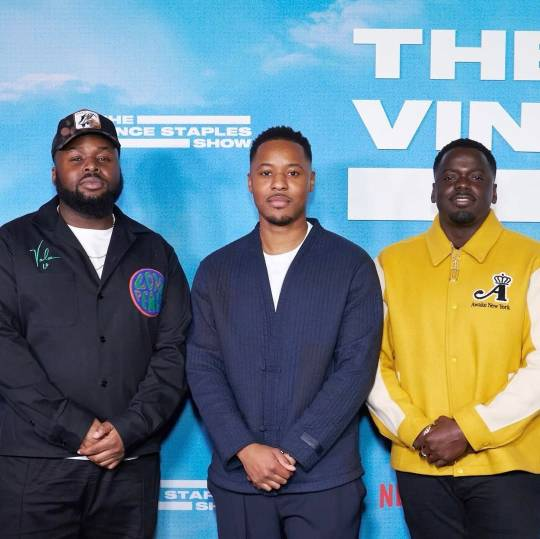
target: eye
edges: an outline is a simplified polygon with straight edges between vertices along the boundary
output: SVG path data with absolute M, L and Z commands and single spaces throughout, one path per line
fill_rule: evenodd
M 110 157 L 108 156 L 98 156 L 98 160 L 102 162 L 110 161 Z
M 484 179 L 482 175 L 478 174 L 473 174 L 471 177 L 472 180 L 477 181 L 483 181 Z
M 69 161 L 73 161 L 76 162 L 81 160 L 81 157 L 77 155 L 72 155 L 71 157 L 70 155 Z
M 300 172 L 298 170 L 294 169 L 293 169 L 289 171 L 289 175 L 295 177 L 300 175 Z
M 271 175 L 271 171 L 267 169 L 264 169 L 260 171 L 260 175 L 263 176 L 269 176 Z

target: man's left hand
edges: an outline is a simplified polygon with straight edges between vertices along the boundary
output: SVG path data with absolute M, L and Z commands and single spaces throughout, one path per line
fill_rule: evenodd
M 95 443 L 79 448 L 78 455 L 87 456 L 89 460 L 102 467 L 109 469 L 114 469 L 123 460 L 125 452 L 123 442 L 118 432 L 110 422 L 106 421 L 94 432 Z
M 421 453 L 425 455 L 429 463 L 433 464 L 438 467 L 451 464 L 466 453 L 471 448 L 468 442 L 456 421 L 446 416 L 440 416 L 434 423 L 428 434 L 424 437 L 421 449 Z

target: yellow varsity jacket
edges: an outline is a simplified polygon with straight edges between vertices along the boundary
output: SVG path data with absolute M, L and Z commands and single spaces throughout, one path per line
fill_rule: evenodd
M 396 470 L 431 475 L 489 475 L 518 469 L 540 474 L 540 243 L 503 227 L 492 212 L 475 234 L 460 250 L 454 248 L 442 230 L 437 217 L 428 232 L 385 248 L 378 258 L 377 263 L 385 300 L 385 320 L 383 341 L 376 381 L 368 400 L 368 407 L 381 433 L 392 440 L 392 465 Z M 454 465 L 438 468 L 428 463 L 411 447 L 419 432 L 441 415 L 454 417 L 474 450 L 457 461 Z

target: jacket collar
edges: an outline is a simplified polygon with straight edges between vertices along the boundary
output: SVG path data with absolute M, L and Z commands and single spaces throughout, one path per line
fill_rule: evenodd
M 276 313 L 283 313 L 283 306 L 286 301 L 287 293 L 280 297 L 277 310 L 275 310 L 260 235 L 260 228 L 258 222 L 253 230 L 245 237 L 247 241 L 246 246 L 246 267 L 252 271 L 256 277 L 263 301 L 262 305 L 265 311 L 269 321 L 275 320 Z M 287 283 L 294 277 L 301 261 L 305 258 L 324 230 L 316 219 L 309 218 L 308 221 L 312 224 L 312 228 L 290 266 L 284 281 L 282 291 L 287 288 Z
M 480 263 L 483 263 L 488 254 L 498 239 L 503 230 L 502 226 L 492 210 L 491 210 L 488 216 L 477 231 L 461 249 L 474 258 Z M 426 234 L 426 241 L 428 249 L 433 265 L 437 266 L 447 257 L 451 254 L 453 247 L 440 225 L 438 214 Z
M 101 289 L 104 285 L 132 244 L 136 241 L 137 235 L 151 232 L 148 228 L 125 215 L 116 205 L 113 210 L 115 217 L 115 223 L 101 278 L 100 281 L 94 271 L 91 271 L 93 279 L 98 282 Z M 83 248 L 71 230 L 57 210 L 58 204 L 58 197 L 54 197 L 37 211 L 33 219 L 37 226 L 50 231 L 58 240 L 65 243 L 78 250 L 83 255 L 90 269 L 91 264 Z

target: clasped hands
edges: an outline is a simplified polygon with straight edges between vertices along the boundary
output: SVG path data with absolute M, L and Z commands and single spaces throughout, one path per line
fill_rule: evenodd
M 279 489 L 287 483 L 288 479 L 292 476 L 296 469 L 295 465 L 297 461 L 290 455 L 283 452 L 278 448 L 258 443 L 252 443 L 241 449 L 237 454 L 244 468 L 247 478 L 256 488 L 264 490 L 268 492 Z
M 112 424 L 107 421 L 101 423 L 98 419 L 94 419 L 93 423 L 82 441 L 78 451 L 78 455 L 85 456 L 91 461 L 97 465 L 110 470 L 115 468 L 123 460 L 125 452 L 123 442 L 118 432 Z
M 425 458 L 431 464 L 440 467 L 452 464 L 472 448 L 471 447 L 456 421 L 446 416 L 440 416 L 434 423 L 426 427 L 418 436 L 413 443 L 413 447 L 419 451 L 421 456 Z

